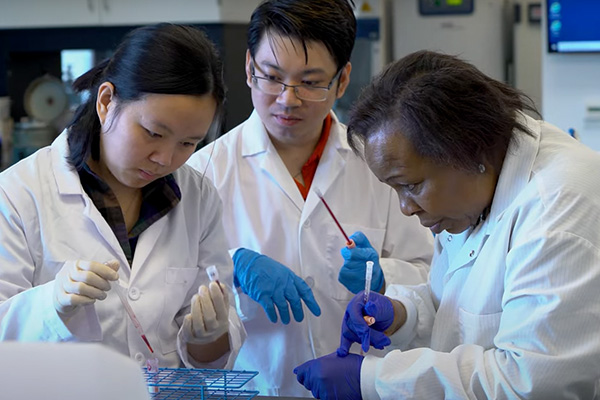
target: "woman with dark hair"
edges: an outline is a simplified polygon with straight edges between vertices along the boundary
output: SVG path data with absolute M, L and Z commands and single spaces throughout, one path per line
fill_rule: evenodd
M 209 282 L 205 269 L 213 264 L 219 268 L 222 282 L 233 283 L 232 262 L 228 253 L 221 220 L 221 202 L 212 184 L 199 173 L 184 164 L 219 118 L 225 95 L 221 65 L 215 48 L 205 34 L 195 28 L 168 24 L 160 24 L 136 29 L 128 34 L 111 59 L 100 64 L 79 78 L 74 85 L 78 91 L 90 91 L 88 101 L 79 107 L 71 124 L 53 143 L 0 174 L 0 266 L 0 340 L 100 342 L 143 363 L 149 357 L 157 357 L 161 367 L 197 366 L 212 367 L 232 366 L 246 333 L 234 309 L 229 307 L 229 291 L 227 286 Z M 115 290 L 124 290 L 149 342 L 147 347 L 125 312 Z
M 600 397 L 600 308 L 598 300 L 600 281 L 600 156 L 556 127 L 525 115 L 522 110 L 534 110 L 523 93 L 488 77 L 459 58 L 422 50 L 393 63 L 372 82 L 355 105 L 347 133 L 355 151 L 362 153 L 374 174 L 397 191 L 403 214 L 416 216 L 436 234 L 435 252 L 428 283 L 412 286 L 389 285 L 384 295 L 372 292 L 367 303 L 361 292 L 349 303 L 343 320 L 341 344 L 337 352 L 296 367 L 297 378 L 319 398 L 370 399 L 416 398 L 421 399 L 505 399 L 528 398 L 551 399 L 591 399 Z M 362 343 L 363 349 L 393 345 L 384 358 L 348 354 L 352 342 Z M 373 316 L 377 322 L 369 326 L 363 316 Z

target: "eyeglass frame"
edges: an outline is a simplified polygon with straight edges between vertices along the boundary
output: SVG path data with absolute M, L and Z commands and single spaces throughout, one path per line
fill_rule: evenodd
M 293 88 L 296 97 L 301 100 L 308 101 L 321 102 L 327 100 L 327 95 L 331 89 L 336 80 L 340 78 L 344 67 L 340 68 L 336 73 L 327 86 L 313 86 L 302 84 L 290 85 L 278 80 L 274 80 L 264 77 L 256 76 L 255 72 L 257 70 L 264 74 L 255 64 L 254 59 L 251 64 L 251 77 L 257 89 L 266 94 L 276 96 L 280 96 L 284 93 L 287 88 Z M 323 90 L 324 94 L 323 98 L 318 100 L 312 99 L 306 99 L 299 96 L 297 89 L 298 87 L 311 90 L 312 89 L 318 89 Z M 270 83 L 276 83 L 280 85 L 281 89 L 278 94 L 272 93 L 268 93 L 259 88 L 256 80 L 260 79 Z

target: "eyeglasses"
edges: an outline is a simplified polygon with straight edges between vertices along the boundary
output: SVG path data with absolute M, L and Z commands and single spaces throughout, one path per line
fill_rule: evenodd
M 277 80 L 267 77 L 256 76 L 255 69 L 260 71 L 253 63 L 251 76 L 254 87 L 266 94 L 279 96 L 288 88 L 293 88 L 296 96 L 298 99 L 308 101 L 325 101 L 329 92 L 334 82 L 341 76 L 342 69 L 338 70 L 338 71 L 326 87 L 320 86 L 314 86 L 302 84 L 298 85 L 289 85 Z

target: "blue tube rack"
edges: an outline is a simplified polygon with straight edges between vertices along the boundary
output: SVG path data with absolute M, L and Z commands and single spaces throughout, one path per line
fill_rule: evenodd
M 251 391 L 241 390 L 239 389 L 259 373 L 254 371 L 242 371 L 210 369 L 164 368 L 159 368 L 158 372 L 150 373 L 144 367 L 143 371 L 152 399 L 161 400 L 226 400 L 251 399 L 258 395 L 259 391 Z

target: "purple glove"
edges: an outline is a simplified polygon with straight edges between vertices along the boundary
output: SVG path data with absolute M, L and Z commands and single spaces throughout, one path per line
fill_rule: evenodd
M 349 350 L 353 342 L 361 343 L 363 351 L 367 352 L 370 345 L 377 349 L 382 349 L 392 342 L 383 332 L 390 327 L 394 319 L 394 309 L 390 299 L 383 295 L 373 292 L 370 293 L 369 301 L 365 305 L 364 300 L 364 291 L 361 291 L 351 300 L 347 307 L 342 324 L 342 332 L 340 346 L 337 350 L 337 354 L 341 357 L 345 357 L 349 354 Z M 369 327 L 363 317 L 366 315 L 374 317 L 376 322 Z
M 360 375 L 361 367 L 364 357 L 356 354 L 351 354 L 344 358 L 336 356 L 336 352 L 307 362 L 295 368 L 293 372 L 297 375 L 298 382 L 310 390 L 316 399 L 333 400 L 341 399 L 346 400 L 361 400 Z

